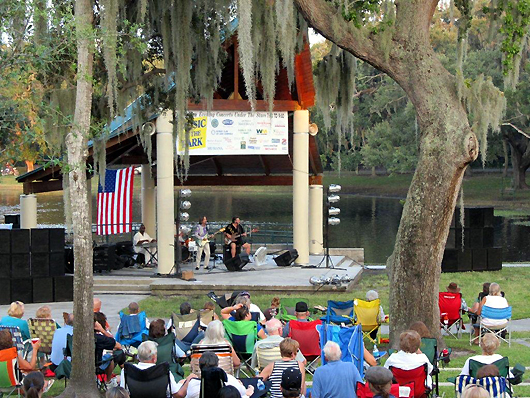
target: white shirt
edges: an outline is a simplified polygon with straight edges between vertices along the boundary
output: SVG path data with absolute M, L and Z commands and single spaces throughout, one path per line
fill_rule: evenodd
M 401 350 L 394 353 L 389 356 L 384 365 L 387 369 L 391 366 L 404 370 L 411 370 L 423 365 L 427 363 L 428 369 L 428 373 L 426 382 L 428 387 L 432 389 L 432 379 L 430 375 L 433 369 L 433 367 L 428 358 L 425 354 L 408 353 Z
M 188 385 L 186 398 L 198 398 L 200 393 L 200 389 L 201 381 L 198 379 L 191 379 Z M 246 393 L 246 389 L 241 382 L 231 375 L 227 374 L 227 381 L 226 385 L 230 385 L 237 388 L 242 398 L 246 398 L 247 397 Z
M 488 365 L 493 363 L 494 362 L 503 358 L 501 355 L 497 354 L 492 354 L 494 355 L 479 355 L 473 356 L 467 359 L 464 365 L 460 374 L 461 375 L 470 375 L 470 371 L 469 366 L 470 360 L 474 360 L 483 364 Z
M 169 375 L 170 381 L 170 386 L 169 386 L 168 385 L 167 393 L 167 397 L 171 397 L 173 394 L 177 393 L 180 387 L 177 384 L 173 376 L 170 371 Z M 155 364 L 151 363 L 146 363 L 140 362 L 140 363 L 133 365 L 142 370 L 149 368 L 153 366 L 155 366 Z M 121 373 L 121 377 L 120 386 L 125 389 L 125 376 L 124 369 L 122 369 Z M 170 391 L 169 387 L 172 387 L 171 388 L 171 394 Z
M 488 295 L 484 304 L 486 307 L 501 309 L 506 308 L 509 306 L 506 299 L 501 296 L 494 296 Z M 504 326 L 508 321 L 505 319 L 498 319 L 482 318 L 481 323 L 488 327 Z
M 148 240 L 149 243 L 150 241 L 151 243 L 152 239 L 146 231 L 143 235 L 138 231 L 134 236 L 133 239 L 133 248 L 136 253 L 140 253 L 143 249 L 142 247 L 137 245 L 140 240 Z
M 259 321 L 260 323 L 266 320 L 265 316 L 264 315 L 258 306 L 253 303 L 251 303 L 249 309 L 252 314 L 252 312 L 259 313 Z

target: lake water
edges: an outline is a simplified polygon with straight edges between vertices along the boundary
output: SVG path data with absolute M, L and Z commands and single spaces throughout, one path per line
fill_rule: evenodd
M 338 206 L 341 210 L 341 224 L 330 228 L 330 247 L 363 247 L 365 251 L 365 263 L 385 263 L 387 258 L 392 252 L 403 206 L 398 199 L 367 197 L 342 194 Z M 211 221 L 216 221 L 222 224 L 228 223 L 233 215 L 239 215 L 245 222 L 259 225 L 262 230 L 291 231 L 292 215 L 292 195 L 288 191 L 280 192 L 257 193 L 231 190 L 213 191 L 202 188 L 193 190 L 191 199 L 192 207 L 188 212 L 193 222 L 204 214 Z M 495 216 L 495 245 L 504 247 L 504 261 L 530 261 L 529 226 L 521 225 L 521 221 L 529 222 L 530 218 L 515 220 Z M 38 225 L 60 225 L 64 224 L 62 192 L 37 194 L 38 206 Z M 3 214 L 19 213 L 19 191 L 0 191 L 0 222 L 3 222 Z M 133 203 L 133 221 L 141 222 L 140 190 L 136 188 Z M 93 205 L 93 220 L 95 220 L 95 195 Z

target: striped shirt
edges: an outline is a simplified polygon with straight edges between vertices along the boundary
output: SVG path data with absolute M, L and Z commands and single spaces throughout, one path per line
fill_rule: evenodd
M 283 395 L 281 391 L 280 386 L 282 378 L 283 371 L 286 369 L 293 368 L 300 369 L 298 361 L 294 360 L 285 361 L 281 360 L 283 361 L 278 361 L 274 362 L 272 373 L 268 379 L 272 384 L 270 391 L 270 398 L 283 398 Z

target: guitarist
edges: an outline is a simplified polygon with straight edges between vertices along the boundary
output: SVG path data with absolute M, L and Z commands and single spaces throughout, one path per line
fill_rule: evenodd
M 196 265 L 195 269 L 199 271 L 200 267 L 202 254 L 204 251 L 205 257 L 204 265 L 205 269 L 209 269 L 210 253 L 210 246 L 208 240 L 209 236 L 208 231 L 207 220 L 206 216 L 200 217 L 199 223 L 195 229 L 194 236 L 197 242 L 197 252 Z
M 225 229 L 225 235 L 231 250 L 231 255 L 233 259 L 236 256 L 237 246 L 241 246 L 242 250 L 245 250 L 248 255 L 250 255 L 251 248 L 250 244 L 244 241 L 243 237 L 247 235 L 243 228 L 240 224 L 240 217 L 233 217 L 232 223 L 228 225 Z

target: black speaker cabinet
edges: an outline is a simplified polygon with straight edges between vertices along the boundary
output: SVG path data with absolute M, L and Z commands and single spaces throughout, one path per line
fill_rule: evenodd
M 31 252 L 31 277 L 49 277 L 50 275 L 49 253 L 35 253 Z
M 49 276 L 53 277 L 58 276 L 64 276 L 65 272 L 65 262 L 66 254 L 63 250 L 63 252 L 49 253 Z M 73 267 L 72 272 L 73 274 Z
M 73 301 L 73 276 L 69 275 L 54 277 L 54 301 L 56 302 Z
M 49 234 L 49 250 L 51 253 L 64 252 L 65 250 L 65 232 L 64 228 L 48 228 Z
M 11 232 L 11 253 L 20 254 L 26 254 L 30 252 L 30 230 L 26 229 L 12 229 Z
M 0 286 L 2 287 L 0 290 L 0 305 L 6 305 L 11 303 L 11 280 L 7 278 L 4 278 L 0 279 Z
M 33 297 L 33 280 L 30 278 L 23 278 L 25 279 L 11 280 L 11 301 L 21 301 L 25 303 L 32 303 Z
M 31 253 L 49 253 L 49 229 L 31 229 Z
M 492 247 L 487 249 L 487 266 L 488 270 L 493 271 L 501 270 L 502 268 L 502 247 Z
M 24 254 L 11 254 L 11 277 L 15 279 L 24 278 L 30 278 L 30 253 Z
M 485 207 L 487 208 L 483 208 L 483 219 L 484 227 L 486 228 L 493 227 L 494 225 L 494 208 L 492 207 Z
M 446 243 L 446 249 L 454 249 L 458 247 L 457 245 L 456 238 L 457 235 L 456 230 L 455 228 L 451 227 L 449 231 L 448 237 Z
M 473 263 L 473 271 L 484 271 L 488 269 L 487 254 L 487 249 L 472 249 Z
M 9 254 L 1 254 L 0 252 L 0 276 L 3 280 L 3 278 L 7 278 L 7 279 L 11 278 L 11 255 Z
M 458 253 L 459 249 L 449 248 L 444 250 L 444 255 L 443 257 L 441 266 L 442 272 L 457 272 L 458 270 Z
M 458 271 L 461 272 L 472 271 L 472 250 L 470 249 L 465 249 L 462 251 L 461 247 L 457 250 L 458 252 Z
M 483 216 L 484 208 L 482 207 L 473 207 L 469 208 L 465 208 L 465 214 L 466 218 L 469 218 L 469 227 L 474 228 L 483 228 L 484 226 L 484 220 Z
M 486 248 L 490 248 L 494 247 L 494 228 L 492 227 L 486 227 L 482 229 L 483 237 L 483 247 Z
M 0 255 L 5 254 L 9 254 L 11 251 L 11 230 L 0 230 Z
M 296 249 L 290 249 L 282 252 L 281 254 L 274 258 L 275 263 L 279 266 L 290 266 L 296 259 L 299 255 Z
M 20 227 L 20 214 L 9 214 L 11 215 L 5 214 L 7 215 L 4 215 L 6 225 L 7 224 L 13 224 L 12 227 L 14 229 L 19 229 Z
M 249 262 L 249 256 L 245 253 L 247 252 L 243 252 L 236 256 L 236 257 L 228 259 L 225 263 L 224 263 L 228 271 L 241 271 L 245 265 Z
M 53 278 L 49 277 L 44 278 L 33 278 L 33 303 L 40 303 L 53 302 L 54 297 L 53 296 Z

